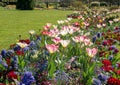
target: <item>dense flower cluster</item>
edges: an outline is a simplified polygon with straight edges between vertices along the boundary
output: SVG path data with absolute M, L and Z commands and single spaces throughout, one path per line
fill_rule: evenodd
M 94 85 L 120 85 L 120 63 L 119 59 L 120 43 L 120 29 L 118 25 L 120 20 L 118 18 L 108 19 L 106 18 L 105 14 L 99 14 L 93 11 L 92 12 L 88 11 L 84 11 L 80 12 L 76 12 L 70 15 L 67 16 L 70 17 L 65 20 L 57 20 L 58 24 L 56 25 L 50 24 L 52 23 L 47 23 L 44 27 L 44 28 L 38 36 L 34 30 L 29 31 L 30 37 L 29 39 L 21 39 L 21 36 L 17 43 L 10 45 L 10 49 L 6 50 L 2 50 L 0 54 L 0 85 L 2 84 L 3 85 L 7 84 L 12 85 L 14 84 L 19 85 L 33 85 L 31 84 L 40 85 Z M 72 19 L 76 19 L 75 21 L 73 20 L 72 22 Z

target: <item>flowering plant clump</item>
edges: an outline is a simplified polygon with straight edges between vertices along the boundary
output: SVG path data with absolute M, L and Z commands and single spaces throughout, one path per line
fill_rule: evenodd
M 93 11 L 83 11 L 79 12 L 75 12 L 75 13 L 68 16 L 68 17 L 70 17 L 65 20 L 57 20 L 58 24 L 54 25 L 50 23 L 48 23 L 44 26 L 42 31 L 38 34 L 33 30 L 29 31 L 30 37 L 31 38 L 25 39 L 21 39 L 21 36 L 17 43 L 10 45 L 10 48 L 7 50 L 2 50 L 0 54 L 0 85 L 7 85 L 5 84 L 14 85 L 119 85 L 120 81 L 120 63 L 119 58 L 120 46 L 120 35 L 119 18 L 115 17 L 112 19 L 108 19 L 104 13 L 102 14 L 97 13 Z M 72 20 L 72 19 L 76 19 L 77 20 Z

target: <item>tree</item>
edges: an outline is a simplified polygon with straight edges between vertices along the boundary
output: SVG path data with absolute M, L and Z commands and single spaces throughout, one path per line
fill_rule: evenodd
M 33 0 L 17 0 L 16 8 L 20 10 L 33 10 L 35 5 L 35 1 Z

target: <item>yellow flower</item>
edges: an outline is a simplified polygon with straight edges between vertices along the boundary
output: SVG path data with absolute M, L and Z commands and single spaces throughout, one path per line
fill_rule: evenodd
M 35 31 L 34 30 L 30 30 L 29 33 L 29 34 L 34 35 L 35 33 Z
M 16 44 L 18 45 L 22 48 L 27 47 L 25 46 L 29 46 L 25 43 L 23 43 L 20 42 Z
M 101 23 L 104 21 L 100 20 L 98 21 Z
M 64 48 L 68 46 L 70 42 L 70 40 L 61 40 L 60 42 L 61 44 Z

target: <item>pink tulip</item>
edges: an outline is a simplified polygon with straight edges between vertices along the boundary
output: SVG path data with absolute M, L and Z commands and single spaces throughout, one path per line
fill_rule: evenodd
M 79 28 L 77 27 L 72 26 L 68 26 L 69 30 L 68 28 L 68 33 L 70 34 L 74 34 L 72 33 L 79 31 Z
M 83 36 L 80 36 L 80 42 L 84 42 L 84 39 L 87 37 Z
M 61 39 L 60 37 L 56 37 L 51 40 L 56 44 L 60 43 Z
M 47 50 L 51 53 L 53 53 L 57 51 L 58 51 L 59 46 L 54 44 L 48 44 L 50 45 L 46 45 Z
M 92 48 L 86 48 L 87 54 L 91 57 L 93 57 L 97 54 L 98 50 L 99 49 L 94 48 L 90 49 Z
M 91 43 L 90 39 L 86 38 L 85 37 L 84 42 L 86 46 L 89 45 L 87 46 L 91 45 Z
M 47 23 L 44 27 L 45 30 L 49 30 L 52 24 L 51 23 Z
M 72 40 L 78 43 L 79 41 L 80 43 L 80 36 L 76 36 L 72 38 Z
M 59 30 L 56 28 L 55 28 L 51 30 L 50 31 L 51 34 L 47 36 L 53 37 L 57 37 L 59 34 Z
M 47 31 L 48 30 L 43 30 L 42 33 L 42 35 L 51 35 L 51 32 Z
M 69 28 L 68 26 L 63 26 L 61 30 L 60 29 L 60 34 L 64 36 L 68 34 Z

